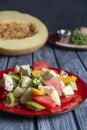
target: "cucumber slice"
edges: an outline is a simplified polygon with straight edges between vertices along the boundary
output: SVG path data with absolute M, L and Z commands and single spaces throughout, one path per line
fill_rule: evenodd
M 33 97 L 32 96 L 31 87 L 29 87 L 29 89 L 28 87 L 22 96 L 21 95 L 20 101 L 23 105 L 24 104 L 28 101 L 32 100 Z
M 9 74 L 14 81 L 17 82 L 20 80 L 20 77 L 17 76 L 11 73 Z
M 14 96 L 17 97 L 17 98 L 22 96 L 24 92 L 22 88 L 18 86 L 18 88 L 17 86 L 13 92 Z
M 26 107 L 32 110 L 36 111 L 40 111 L 45 109 L 45 107 L 33 101 L 29 101 L 27 102 L 26 103 Z
M 32 81 L 32 79 L 26 76 L 23 76 L 22 78 L 22 82 L 21 87 L 27 87 L 31 85 Z
M 14 96 L 12 92 L 8 92 L 6 99 L 7 105 L 8 103 L 11 107 L 13 105 L 15 100 Z

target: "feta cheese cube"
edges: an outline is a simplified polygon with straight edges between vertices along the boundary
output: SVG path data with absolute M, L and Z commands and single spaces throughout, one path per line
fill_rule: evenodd
M 57 77 L 58 75 L 55 71 L 51 70 L 50 69 L 50 73 L 53 77 Z
M 63 95 L 64 94 L 66 96 L 74 95 L 74 92 L 71 86 L 72 85 L 68 85 L 62 88 Z
M 7 74 L 3 74 L 3 78 L 4 86 L 5 90 L 10 91 L 12 91 L 14 86 L 13 84 L 13 80 L 12 80 L 11 76 L 10 76 Z
M 20 71 L 20 66 L 18 65 L 16 65 L 14 69 L 14 72 L 17 73 Z
M 57 105 L 61 105 L 60 98 L 58 94 L 58 93 L 54 87 L 55 86 L 39 86 L 38 88 L 44 92 L 45 94 L 49 95 L 56 104 Z
M 56 77 L 60 75 L 53 70 L 49 69 L 43 69 L 44 73 L 45 71 L 44 75 L 44 79 L 47 80 L 51 79 L 52 77 Z
M 68 77 L 68 75 L 65 71 L 61 70 L 60 75 L 64 77 Z
M 24 75 L 30 76 L 31 74 L 31 69 L 29 65 L 21 65 L 20 68 L 20 73 L 22 73 Z

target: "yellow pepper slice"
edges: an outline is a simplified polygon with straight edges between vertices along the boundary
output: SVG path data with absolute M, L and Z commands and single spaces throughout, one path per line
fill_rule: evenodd
M 68 82 L 76 82 L 77 78 L 76 76 L 70 76 L 66 77 L 60 76 L 58 77 L 66 84 Z
M 32 88 L 32 92 L 33 96 L 42 95 L 44 95 L 44 92 L 38 89 L 34 88 Z
M 39 76 L 39 75 L 44 73 L 44 71 L 42 70 L 33 70 L 32 73 L 33 78 L 34 77 Z

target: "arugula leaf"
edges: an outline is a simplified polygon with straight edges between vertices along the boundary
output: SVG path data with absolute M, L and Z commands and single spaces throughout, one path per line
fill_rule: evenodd
M 87 36 L 77 32 L 78 31 L 74 30 L 71 35 L 69 41 L 69 42 L 74 44 L 77 45 L 87 45 Z

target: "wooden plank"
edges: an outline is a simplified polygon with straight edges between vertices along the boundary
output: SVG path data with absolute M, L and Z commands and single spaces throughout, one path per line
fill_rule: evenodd
M 4 70 L 6 68 L 8 61 L 8 56 L 0 55 L 0 70 Z
M 67 112 L 67 113 L 59 115 L 48 117 L 44 118 L 44 116 L 41 120 L 41 118 L 38 118 L 38 130 L 42 130 L 41 129 L 43 126 L 43 130 L 47 130 L 45 129 L 50 130 L 58 130 L 56 129 L 63 130 L 77 130 L 75 120 L 74 122 L 73 116 L 71 112 Z
M 85 77 L 87 77 L 87 73 L 82 63 L 75 52 L 74 51 L 60 50 L 55 49 L 55 51 L 56 57 L 58 61 L 61 68 L 69 71 L 76 74 L 82 78 L 85 82 L 87 82 L 87 78 Z
M 81 130 L 87 130 L 87 99 L 83 104 L 76 108 L 75 111 L 76 118 L 80 127 Z
M 20 56 L 7 56 L 1 55 L 0 60 L 0 70 L 3 70 L 7 68 L 11 68 L 16 66 L 17 65 L 28 64 L 32 65 L 32 53 L 29 54 Z
M 15 115 L 13 120 L 13 115 L 5 114 L 4 115 L 1 111 L 0 114 L 0 128 L 2 129 L 6 129 L 6 130 L 10 129 L 10 128 L 14 130 L 15 129 L 23 129 L 28 130 L 26 129 L 32 130 L 36 128 L 34 127 L 37 126 L 37 128 L 36 129 L 41 130 L 41 129 L 44 130 L 48 129 L 49 130 L 54 130 L 58 129 L 65 130 L 63 129 L 72 130 L 77 130 L 78 128 L 82 128 L 82 130 L 85 130 L 84 124 L 86 124 L 87 120 L 85 117 L 87 115 L 84 113 L 87 113 L 86 107 L 87 107 L 85 103 L 78 108 L 74 110 L 74 115 L 73 112 L 69 112 L 64 114 L 55 116 L 53 117 L 39 118 L 39 117 L 35 119 L 30 119 L 22 117 L 15 117 Z M 62 68 L 80 75 L 81 76 L 82 76 L 81 73 L 84 72 L 86 73 L 82 63 L 78 57 L 78 56 L 73 50 L 72 52 L 70 51 L 61 50 L 57 49 L 53 50 L 53 48 L 45 45 L 45 46 L 38 50 L 39 51 L 34 52 L 33 57 L 32 54 L 28 54 L 28 55 L 21 56 L 5 57 L 0 59 L 0 67 L 7 68 L 14 67 L 17 63 L 18 65 L 25 64 L 32 64 L 32 61 L 39 60 L 44 60 L 50 62 L 51 66 L 55 67 L 59 67 L 58 66 Z M 75 123 L 76 117 L 77 119 L 78 124 Z M 2 61 L 3 62 L 5 63 L 3 67 Z M 70 58 L 68 57 L 71 57 L 71 59 L 74 59 L 70 61 Z M 85 118 L 85 122 L 83 122 L 84 118 Z M 79 64 L 77 67 L 77 63 Z M 81 68 L 81 70 L 78 69 Z M 78 126 L 78 125 L 79 124 L 81 125 Z
M 72 72 L 75 73 L 81 77 L 82 77 L 83 80 L 87 82 L 87 77 L 86 79 L 87 75 L 87 72 L 84 67 L 83 64 L 74 51 L 70 51 L 64 50 L 66 51 L 60 50 L 55 50 L 56 56 L 58 61 L 60 65 L 61 68 L 62 66 L 62 68 Z M 79 123 L 79 128 L 83 130 L 86 130 L 87 127 L 83 124 L 86 124 L 87 121 L 86 116 L 87 111 L 86 108 L 87 107 L 86 100 L 83 104 L 76 109 L 75 109 L 74 113 L 75 111 L 75 116 L 77 119 L 78 125 Z M 86 59 L 87 57 L 85 57 L 85 61 Z
M 34 130 L 35 128 L 33 120 L 33 118 L 30 118 L 19 116 L 7 114 L 2 112 L 2 114 L 0 111 L 0 130 Z
M 33 61 L 38 60 L 42 60 L 46 61 L 50 63 L 50 66 L 55 67 L 57 67 L 56 59 L 55 58 L 52 48 L 49 47 L 45 45 L 45 46 L 35 52 L 34 51 Z
M 32 53 L 29 54 L 20 56 L 15 56 L 9 57 L 9 60 L 7 68 L 11 68 L 16 66 L 17 65 L 30 64 L 31 66 L 32 62 Z
M 7 114 L 3 112 L 0 112 L 0 130 L 2 129 L 5 130 L 10 130 L 8 129 L 17 130 L 28 130 L 26 129 L 30 130 L 33 130 L 35 126 L 32 118 L 26 118 L 18 116 L 17 117 L 14 115 Z M 25 64 L 32 64 L 32 54 L 27 54 L 29 55 L 17 56 L 13 56 L 7 57 L 9 56 L 3 56 L 2 54 L 2 57 L 0 59 L 0 66 L 1 70 L 4 69 L 13 67 L 18 64 L 18 65 Z
M 86 69 L 87 71 L 87 51 L 78 51 L 77 53 L 81 61 Z
M 39 130 L 41 130 L 42 127 L 44 129 L 42 130 L 47 130 L 45 129 L 52 130 L 56 130 L 58 128 L 62 130 L 66 129 L 69 130 L 74 130 L 72 129 L 76 130 L 76 125 L 74 121 L 74 119 L 71 113 L 72 112 L 67 112 L 69 113 L 63 114 L 60 116 L 59 115 L 55 117 L 51 118 L 53 117 L 48 117 L 44 119 L 38 118 L 37 117 L 38 121 L 38 126 Z M 40 59 L 38 60 L 44 60 L 50 62 L 51 66 L 56 67 L 58 67 L 58 63 L 56 61 L 55 54 L 53 48 L 46 46 L 43 47 L 34 53 L 34 60 Z M 68 125 L 68 129 L 67 127 Z

